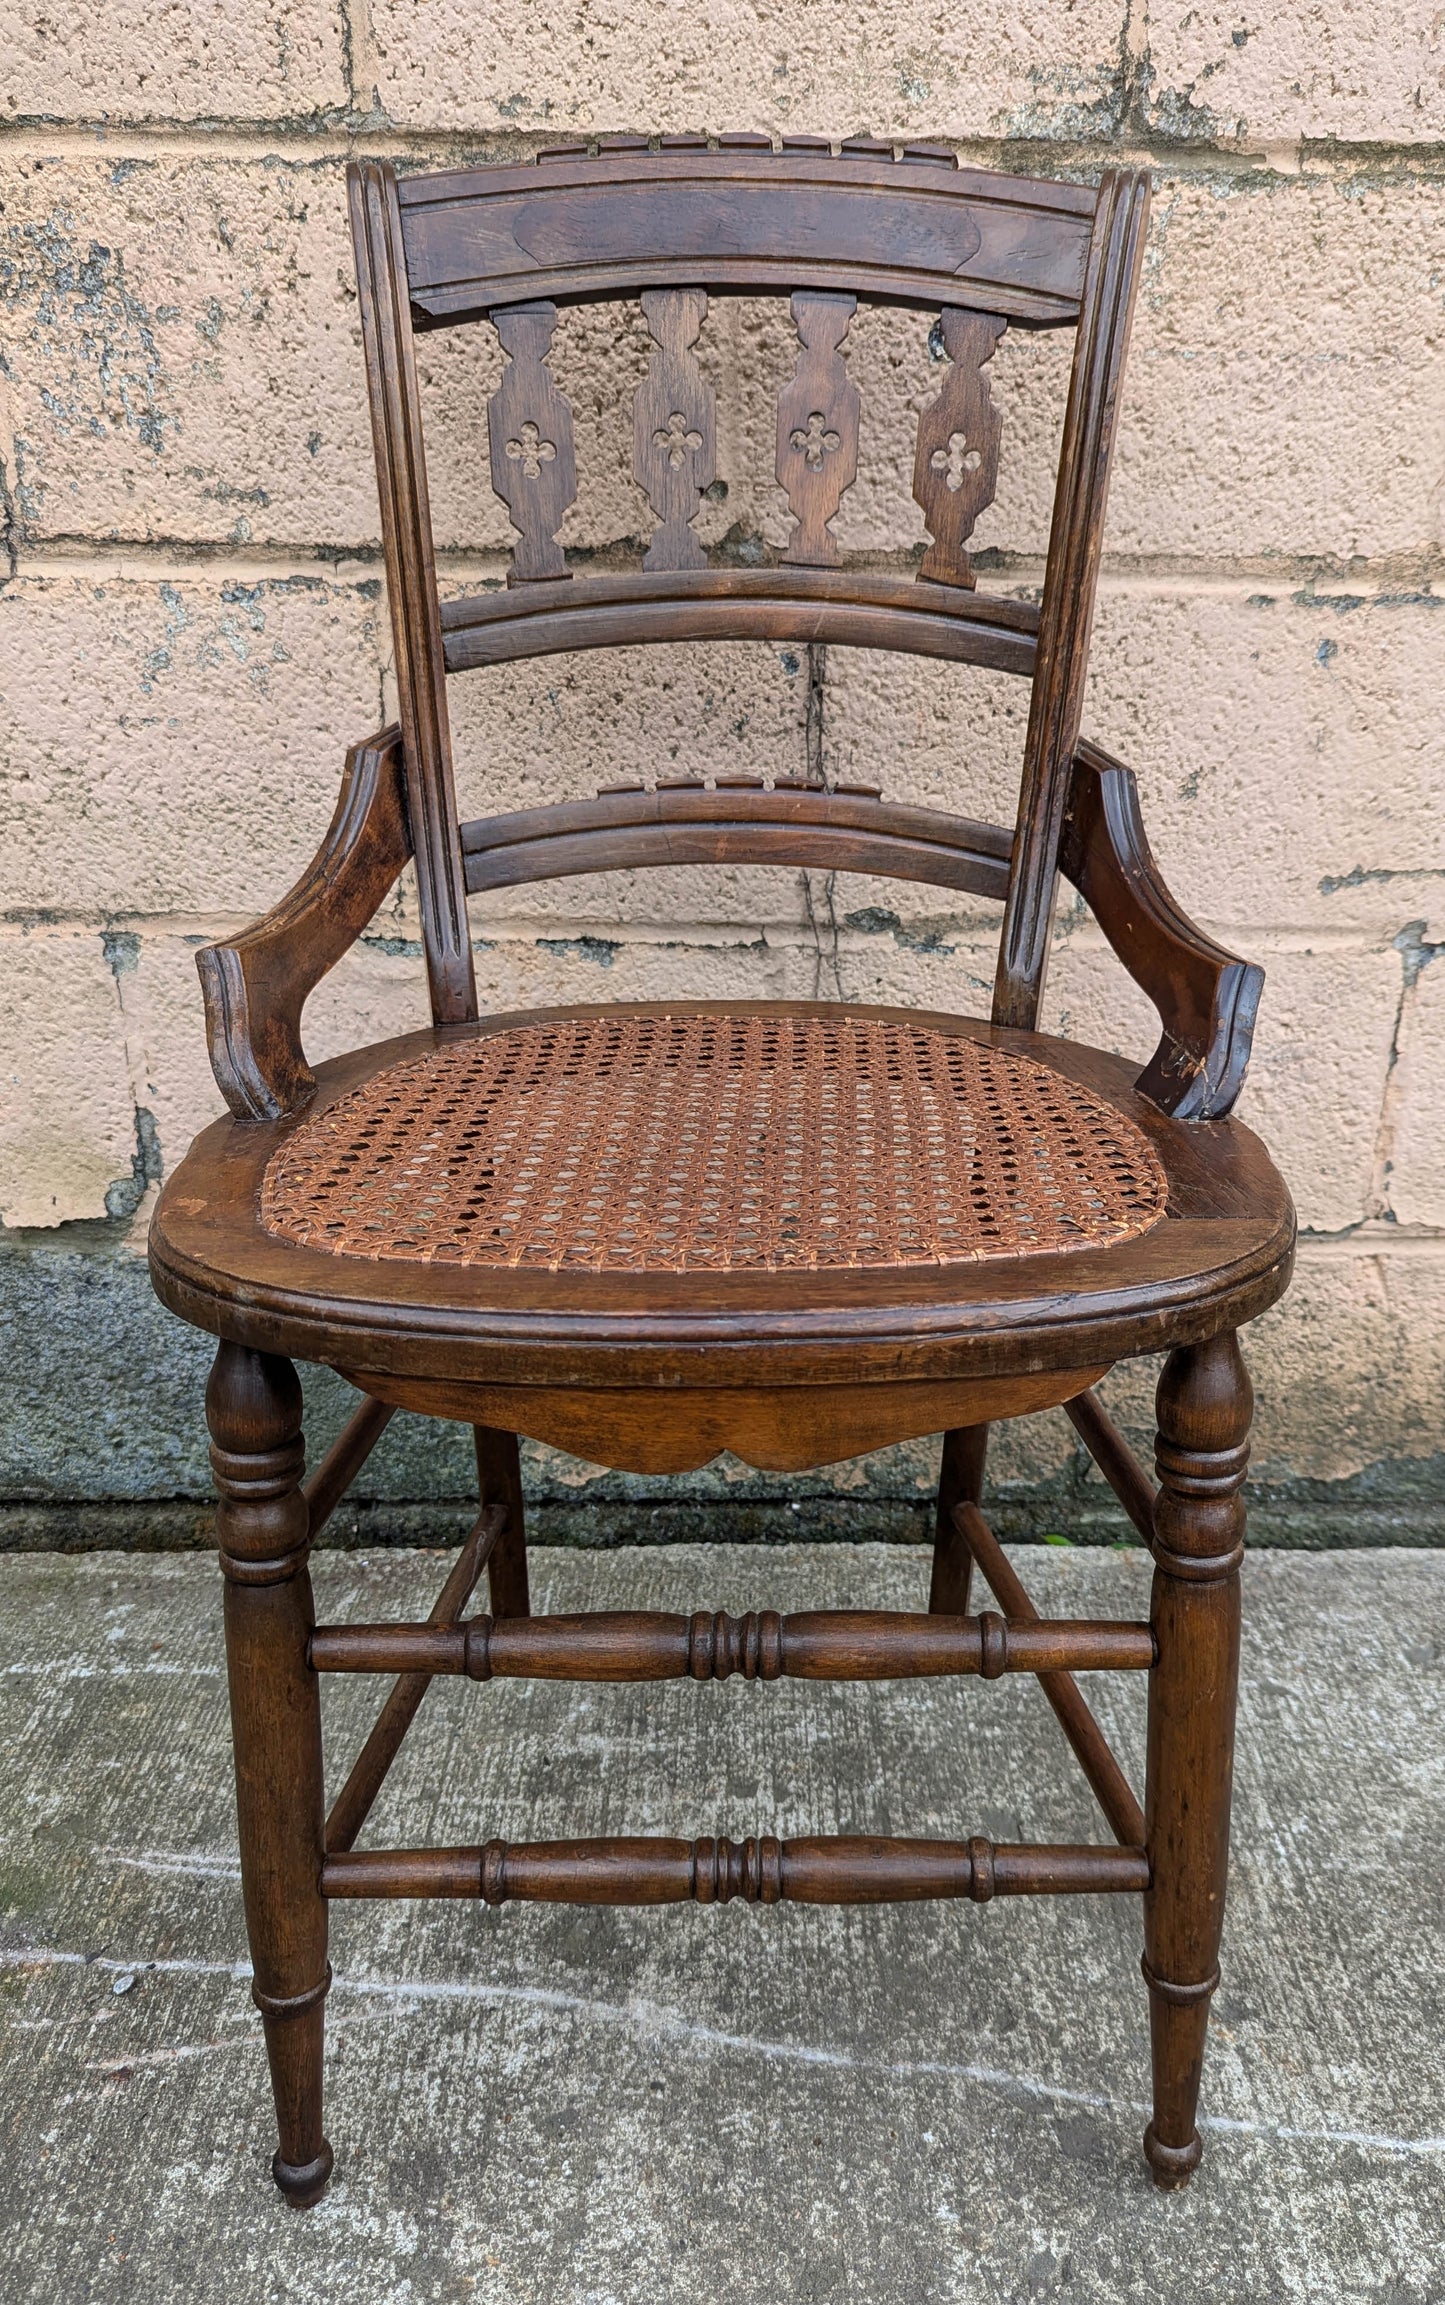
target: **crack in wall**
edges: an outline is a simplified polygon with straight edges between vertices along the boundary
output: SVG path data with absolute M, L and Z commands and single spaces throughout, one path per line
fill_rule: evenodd
M 1367 1217 L 1394 1225 L 1396 1220 L 1390 1197 L 1394 1145 L 1401 1085 L 1401 1053 L 1415 1005 L 1417 988 L 1421 975 L 1445 950 L 1445 941 L 1435 943 L 1426 938 L 1426 920 L 1418 919 L 1407 922 L 1392 942 L 1402 961 L 1400 991 L 1395 1014 L 1383 1086 Z

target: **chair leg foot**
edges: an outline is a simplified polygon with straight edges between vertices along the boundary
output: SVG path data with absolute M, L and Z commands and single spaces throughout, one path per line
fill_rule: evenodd
M 1152 2120 L 1144 2132 L 1144 2151 L 1156 2188 L 1167 2191 L 1179 2190 L 1187 2185 L 1202 2156 L 1202 2143 L 1196 2130 L 1190 2142 L 1178 2148 L 1162 2144 L 1156 2135 Z
M 1158 1471 L 1152 1616 L 1158 1659 L 1150 1675 L 1146 1815 L 1151 1885 L 1145 1897 L 1145 1974 L 1150 1996 L 1154 2115 L 1145 2134 L 1144 2151 L 1156 2184 L 1171 2191 L 1187 2183 L 1203 2154 L 1196 2119 L 1211 1996 L 1219 1980 L 1218 1955 L 1224 1915 L 1240 1631 L 1240 1569 L 1244 1529 L 1243 1486 L 1253 1395 L 1233 1332 L 1171 1353 L 1158 1388 Z
M 320 1891 L 324 1821 L 319 1685 L 307 1653 L 315 1612 L 306 1564 L 310 1515 L 299 1485 L 304 1467 L 300 1386 L 290 1361 L 221 1342 L 206 1393 L 212 1462 L 220 1499 L 216 1526 L 225 1587 L 225 1620 L 243 1892 L 254 1977 L 253 1996 L 263 2020 L 280 2139 L 272 2173 L 286 2198 L 300 2208 L 318 2200 L 331 2173 L 332 2155 L 322 2129 L 324 2005 L 329 1982 L 326 1903 Z
M 273 2179 L 289 2205 L 294 2209 L 303 2210 L 315 2205 L 323 2196 L 333 2170 L 333 2156 L 330 2144 L 323 2140 L 322 2151 L 312 2162 L 299 2166 L 284 2161 L 278 2150 L 272 2161 Z

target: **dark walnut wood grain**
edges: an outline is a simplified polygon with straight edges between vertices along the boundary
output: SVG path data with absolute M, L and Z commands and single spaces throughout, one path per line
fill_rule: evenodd
M 1118 957 L 1158 1009 L 1164 1037 L 1137 1085 L 1162 1109 L 1184 1120 L 1213 1121 L 1230 1112 L 1243 1086 L 1264 979 L 1262 970 L 1219 947 L 1190 921 L 1166 887 L 1145 837 L 1134 774 L 1093 745 L 1084 743 L 1075 754 L 1061 846 L 1060 867 L 1085 898 Z
M 1079 1892 L 1141 1894 L 1154 2065 L 1146 2160 L 1161 2187 L 1184 2184 L 1200 2157 L 1197 2105 L 1226 1884 L 1249 1391 L 1236 1333 L 1282 1294 L 1292 1264 L 1294 1212 L 1263 1146 L 1233 1118 L 1262 979 L 1185 918 L 1148 850 L 1133 776 L 1079 733 L 1104 512 L 1148 202 L 1143 171 L 1109 170 L 1096 189 L 962 169 L 944 148 L 730 135 L 570 143 L 526 165 L 408 173 L 366 157 L 348 175 L 398 698 L 398 724 L 352 751 L 332 828 L 293 892 L 250 930 L 200 954 L 214 1066 L 229 1106 L 165 1183 L 151 1230 L 151 1274 L 162 1301 L 219 1342 L 209 1390 L 246 1918 L 278 2119 L 277 2185 L 299 2207 L 319 2198 L 332 2166 L 321 2115 L 328 1900 L 430 1895 L 584 1904 L 914 1900 Z M 1115 1845 L 900 1838 L 578 1839 L 433 1848 L 357 1846 L 433 1679 L 871 1679 L 946 1674 L 974 1683 L 1033 1673 Z M 880 765 L 856 786 L 765 783 L 744 754 L 712 787 L 644 759 L 615 790 L 457 822 L 447 679 L 571 649 L 726 639 L 897 650 L 1007 673 L 1032 685 L 1017 819 L 1007 828 L 885 796 Z M 863 1085 L 887 1136 L 900 1098 L 942 1093 L 903 1060 L 926 1027 L 997 1052 L 952 1051 L 957 1104 L 906 1121 L 940 1196 L 979 1220 L 906 1265 L 857 1212 L 886 1179 L 868 1129 L 830 1184 L 815 1161 L 805 1240 L 796 1179 L 746 1203 L 792 1225 L 773 1269 L 735 1203 L 718 1246 L 714 1165 L 692 1182 L 707 1234 L 697 1260 L 637 1257 L 635 1216 L 610 1269 L 593 1226 L 563 1254 L 501 1260 L 516 1240 L 480 1105 L 446 1153 L 449 1235 L 427 1235 L 399 1165 L 385 1243 L 341 1209 L 360 1202 L 349 1154 L 289 1232 L 262 1222 L 273 1162 L 289 1182 L 359 1089 L 380 1132 L 408 1095 L 401 1067 L 513 1095 L 525 1048 L 600 1049 L 582 1143 L 576 1057 L 565 1057 L 569 1180 L 636 1148 L 639 1110 L 619 1049 L 659 1048 L 662 1084 L 730 1096 L 735 1049 L 770 1096 L 756 1158 L 824 1140 L 772 1119 L 805 1077 L 817 1120 L 826 1043 L 834 1120 Z M 900 877 L 1003 910 L 991 1019 L 804 1003 L 673 1003 L 644 1026 L 626 1005 L 478 1018 L 466 900 L 471 893 L 645 865 L 756 864 Z M 519 1434 L 639 1473 L 698 1467 L 725 1449 L 763 1468 L 811 1467 L 943 1431 L 928 1610 L 531 1615 Z M 400 1407 L 473 1426 L 479 1510 L 425 1623 L 315 1626 L 306 1554 Z M 983 1510 L 990 1426 L 1063 1405 L 1155 1561 L 1149 1625 L 1042 1620 Z M 634 404 L 633 472 L 657 520 L 642 567 L 567 568 L 558 538 L 579 484 L 570 411 L 547 366 L 561 307 L 578 300 L 638 297 L 653 350 Z M 518 535 L 508 583 L 439 601 L 413 332 L 487 316 L 508 358 L 488 411 L 489 472 Z M 857 303 L 888 307 L 915 344 L 935 314 L 948 362 L 913 443 L 913 487 L 931 537 L 917 577 L 845 565 L 832 529 L 863 445 L 844 349 Z M 1005 453 L 987 370 L 1005 326 L 1076 330 L 1041 604 L 979 592 L 966 548 Z M 711 297 L 789 297 L 798 340 L 745 436 L 769 441 L 794 524 L 780 555 L 731 538 L 710 567 L 695 528 L 717 471 L 718 397 L 698 358 Z M 361 932 L 413 856 L 431 1027 L 310 1068 L 299 1035 L 306 996 Z M 1061 871 L 1160 1016 L 1160 1045 L 1144 1067 L 1037 1031 Z M 1084 1112 L 1120 1176 L 1152 1180 L 1143 1229 L 1033 1232 L 1018 1180 L 1045 1140 L 1069 1170 L 1058 1114 Z M 390 1676 L 373 1724 L 325 1814 L 320 1689 L 335 1671 Z M 1104 1669 L 1148 1675 L 1147 1775 L 1142 1806 L 1077 1678 Z M 1161 1354 L 1156 1488 L 1091 1389 L 1114 1362 Z M 347 1375 L 360 1406 L 308 1481 L 295 1357 Z M 735 1139 L 653 1124 L 668 1193 L 687 1165 L 674 1148 Z M 1030 1067 L 1039 1142 L 1026 1147 L 999 1101 Z M 374 1135 L 354 1155 L 368 1193 L 384 1176 Z M 990 1164 L 1015 1179 L 1003 1228 Z M 999 1607 L 971 1609 L 976 1570 Z
M 307 872 L 280 904 L 236 939 L 202 948 L 196 957 L 204 995 L 212 1068 L 230 1109 L 243 1118 L 273 1120 L 307 1102 L 317 1084 L 303 1052 L 300 1034 L 301 1011 L 311 990 L 348 950 L 386 897 L 413 851 L 403 797 L 403 750 L 399 729 L 391 728 L 351 750 L 335 812 L 322 847 Z
M 942 340 L 951 364 L 939 393 L 919 418 L 913 489 L 932 539 L 919 570 L 920 579 L 972 589 L 976 580 L 963 545 L 996 493 L 1001 426 L 984 371 L 1007 325 L 1001 317 L 946 307 L 939 318 Z
M 508 577 L 509 585 L 567 577 L 557 533 L 564 513 L 576 497 L 577 485 L 571 411 L 545 364 L 557 320 L 557 307 L 541 301 L 496 311 L 492 318 L 509 364 L 487 408 L 492 489 L 506 505 L 519 538 Z
M 651 153 L 646 147 L 563 155 L 530 167 L 469 169 L 406 177 L 399 188 L 410 293 L 420 325 L 447 325 L 523 299 L 630 295 L 655 286 L 789 294 L 800 288 L 882 297 L 932 310 L 959 301 L 1045 326 L 1074 324 L 1079 314 L 1095 199 L 1087 188 L 956 168 L 947 157 L 895 161 L 887 147 L 832 156 L 825 145 L 800 148 L 776 154 L 765 148 Z
M 716 479 L 716 395 L 703 376 L 693 352 L 706 315 L 707 295 L 698 289 L 644 291 L 640 307 L 656 349 L 634 403 L 634 475 L 661 523 L 649 544 L 643 567 L 651 573 L 705 568 L 707 557 L 692 531 L 703 493 Z
M 796 374 L 778 398 L 776 476 L 787 497 L 797 525 L 782 554 L 786 563 L 835 566 L 841 557 L 828 525 L 857 476 L 861 395 L 848 375 L 841 347 L 856 308 L 857 297 L 800 292 L 792 298 L 792 312 L 801 345 Z

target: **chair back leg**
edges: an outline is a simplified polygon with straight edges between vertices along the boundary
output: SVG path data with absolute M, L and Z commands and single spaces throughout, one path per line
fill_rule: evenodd
M 1150 1991 L 1154 2102 L 1144 2147 L 1156 2184 L 1167 2189 L 1186 2184 L 1203 2152 L 1195 2121 L 1211 1995 L 1219 1979 L 1218 1956 L 1224 1914 L 1240 1633 L 1240 1578 L 1245 1516 L 1241 1488 L 1247 1463 L 1253 1392 L 1233 1331 L 1196 1346 L 1176 1349 L 1166 1361 L 1157 1394 L 1159 1491 L 1155 1507 L 1155 1560 L 1152 1611 L 1158 1658 L 1150 1676 L 1145 1834 L 1152 1881 L 1145 1897 L 1145 1977 Z
M 525 1511 L 517 1435 L 478 1425 L 474 1429 L 480 1503 L 483 1509 L 499 1503 L 507 1507 L 507 1518 L 491 1552 L 488 1568 L 491 1612 L 494 1617 L 524 1617 L 531 1614 L 525 1531 Z
M 280 2134 L 272 2175 L 289 2202 L 303 2208 L 320 2198 L 332 2170 L 332 2153 L 321 2128 L 324 2003 L 330 1979 L 327 1957 L 327 1906 L 321 1892 L 324 1818 L 319 1682 L 307 1655 L 315 1614 L 307 1562 L 311 1513 L 300 1488 L 304 1465 L 301 1388 L 291 1361 L 221 1342 L 206 1392 L 212 1463 L 220 1500 L 216 1524 L 225 1588 L 225 1624 L 244 1900 L 257 2006 L 262 2015 Z
M 944 1436 L 937 1506 L 933 1560 L 928 1608 L 931 1614 L 967 1615 L 969 1607 L 973 1559 L 954 1522 L 954 1507 L 963 1503 L 981 1506 L 985 1463 L 990 1426 L 986 1423 L 949 1430 Z

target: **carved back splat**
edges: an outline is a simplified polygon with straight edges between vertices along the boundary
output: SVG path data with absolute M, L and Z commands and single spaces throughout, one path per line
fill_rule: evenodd
M 634 409 L 634 474 L 662 523 L 651 540 L 643 565 L 647 571 L 677 571 L 707 567 L 706 555 L 691 530 L 703 491 L 712 485 L 716 472 L 715 396 L 691 353 L 706 315 L 707 297 L 701 289 L 645 291 L 640 299 L 644 320 L 658 349 L 637 394 Z
M 568 576 L 555 533 L 577 493 L 571 410 L 544 364 L 557 320 L 557 307 L 547 300 L 496 311 L 492 318 L 509 363 L 488 407 L 491 478 L 494 491 L 506 505 L 519 536 L 508 578 L 509 585 Z
M 1005 329 L 1006 320 L 996 315 L 945 307 L 941 314 L 941 333 L 951 364 L 939 393 L 919 419 L 913 491 L 933 540 L 919 570 L 920 578 L 972 589 L 976 580 L 963 547 L 983 510 L 992 502 L 996 489 L 1001 422 L 983 371 Z
M 782 557 L 791 564 L 834 566 L 841 557 L 828 525 L 857 475 L 860 393 L 848 376 L 840 348 L 856 307 L 856 296 L 799 291 L 790 306 L 802 345 L 794 378 L 781 394 L 778 405 L 776 475 L 798 523 Z

